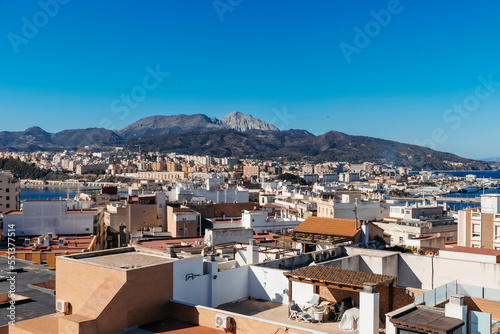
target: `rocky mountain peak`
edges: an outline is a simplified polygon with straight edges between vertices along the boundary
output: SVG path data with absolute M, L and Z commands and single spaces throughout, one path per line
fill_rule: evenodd
M 221 118 L 220 121 L 225 128 L 234 129 L 238 131 L 243 132 L 253 129 L 263 130 L 270 131 L 279 131 L 279 129 L 275 126 L 253 117 L 249 115 L 244 114 L 238 111 L 235 111 Z

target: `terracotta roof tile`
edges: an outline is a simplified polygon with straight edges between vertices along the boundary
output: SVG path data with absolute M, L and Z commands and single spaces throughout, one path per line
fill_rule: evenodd
M 283 273 L 287 277 L 307 279 L 326 283 L 337 284 L 362 288 L 364 283 L 371 283 L 382 284 L 389 283 L 395 280 L 395 276 L 375 274 L 358 271 L 335 268 L 318 265 L 316 266 L 309 266 Z
M 355 229 L 356 221 L 353 219 L 329 218 L 309 217 L 302 223 L 292 230 L 295 232 L 301 232 L 317 234 L 321 234 L 337 236 L 352 237 L 356 236 L 361 230 L 361 228 Z

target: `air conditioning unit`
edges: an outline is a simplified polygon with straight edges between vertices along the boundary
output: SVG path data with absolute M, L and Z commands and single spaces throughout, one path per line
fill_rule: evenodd
M 56 303 L 56 310 L 57 312 L 61 312 L 67 314 L 69 311 L 69 302 L 62 300 L 57 300 Z
M 220 327 L 223 329 L 230 329 L 231 327 L 231 320 L 230 316 L 223 314 L 216 314 L 215 321 L 215 323 L 216 327 Z

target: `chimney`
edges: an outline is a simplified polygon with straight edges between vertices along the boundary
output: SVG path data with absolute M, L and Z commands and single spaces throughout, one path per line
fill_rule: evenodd
M 246 252 L 247 264 L 251 264 L 258 263 L 259 259 L 259 253 L 255 251 L 259 249 L 259 246 L 257 246 L 256 241 L 255 239 L 249 239 L 249 243 L 246 249 Z
M 172 258 L 177 258 L 177 256 L 175 252 L 174 246 L 172 245 L 167 245 L 167 254 Z
M 369 227 L 368 222 L 363 222 L 361 226 L 362 230 L 362 242 L 365 246 L 366 245 L 369 243 Z
M 363 287 L 363 291 L 359 293 L 359 322 L 359 333 L 368 334 L 379 334 L 379 294 L 376 290 L 376 283 L 364 283 Z
M 462 320 L 465 324 L 458 331 L 458 333 L 466 334 L 468 325 L 467 324 L 467 313 L 468 315 L 467 307 L 464 303 L 464 296 L 457 294 L 453 294 L 449 296 L 449 302 L 445 306 L 445 316 Z
M 355 229 L 358 229 L 358 200 L 356 197 L 355 202 Z

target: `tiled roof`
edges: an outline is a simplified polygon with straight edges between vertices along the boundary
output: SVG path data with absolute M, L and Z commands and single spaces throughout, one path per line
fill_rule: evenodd
M 330 235 L 336 236 L 353 237 L 360 233 L 361 228 L 355 229 L 356 221 L 353 219 L 329 218 L 309 217 L 302 223 L 292 230 L 295 232 L 299 232 Z
M 461 327 L 464 323 L 462 320 L 445 316 L 444 312 L 440 312 L 433 310 L 414 307 L 414 308 L 400 315 L 394 316 L 390 321 L 398 327 L 415 331 L 439 334 L 444 334 L 449 333 Z
M 370 283 L 381 284 L 390 283 L 396 280 L 394 276 L 375 274 L 358 271 L 343 269 L 329 267 L 317 265 L 318 266 L 309 266 L 291 271 L 285 272 L 284 275 L 289 278 L 306 279 L 323 283 L 328 283 L 338 285 L 342 285 L 362 288 L 364 283 Z

